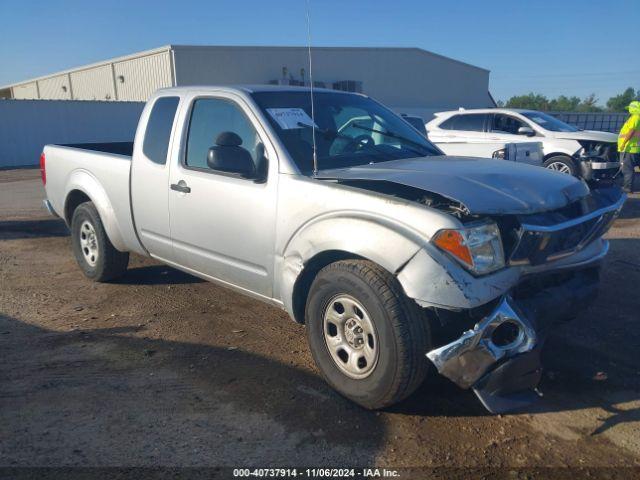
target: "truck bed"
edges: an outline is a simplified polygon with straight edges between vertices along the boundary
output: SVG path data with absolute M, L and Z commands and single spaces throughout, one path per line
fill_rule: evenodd
M 90 150 L 99 152 L 116 154 L 131 157 L 133 154 L 133 142 L 104 142 L 100 143 L 89 143 L 67 144 L 60 144 L 60 146 L 79 149 Z
M 44 149 L 47 179 L 45 188 L 48 200 L 57 214 L 70 222 L 65 213 L 65 204 L 72 195 L 83 194 L 92 200 L 99 212 L 110 239 L 117 250 L 140 252 L 144 252 L 137 239 L 131 214 L 129 183 L 133 142 L 114 142 L 112 143 L 99 143 L 56 145 L 46 145 Z

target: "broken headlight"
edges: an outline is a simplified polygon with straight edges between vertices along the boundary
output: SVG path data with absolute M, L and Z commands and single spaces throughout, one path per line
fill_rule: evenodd
M 477 275 L 483 275 L 505 267 L 504 253 L 499 228 L 495 223 L 491 222 L 459 229 L 444 229 L 437 232 L 431 241 L 440 249 L 452 256 L 468 270 Z

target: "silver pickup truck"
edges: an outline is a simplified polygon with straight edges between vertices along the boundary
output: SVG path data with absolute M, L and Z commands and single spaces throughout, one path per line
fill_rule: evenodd
M 63 218 L 70 228 L 73 251 L 83 274 L 95 281 L 107 281 L 125 274 L 130 252 L 151 257 L 179 269 L 239 291 L 286 310 L 295 321 L 305 324 L 311 352 L 326 381 L 343 395 L 367 408 L 383 408 L 406 398 L 421 384 L 432 367 L 463 388 L 471 388 L 490 411 L 499 412 L 529 404 L 541 376 L 540 349 L 554 322 L 574 316 L 594 298 L 598 286 L 599 264 L 609 249 L 603 236 L 618 214 L 625 198 L 617 187 L 590 190 L 583 181 L 557 172 L 501 160 L 449 157 L 398 116 L 366 95 L 326 90 L 267 86 L 230 88 L 208 87 L 169 88 L 154 94 L 143 111 L 134 143 L 45 146 L 40 163 L 50 212 Z

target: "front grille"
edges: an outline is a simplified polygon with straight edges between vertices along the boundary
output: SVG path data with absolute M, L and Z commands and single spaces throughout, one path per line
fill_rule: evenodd
M 510 257 L 510 264 L 515 265 L 527 264 L 536 265 L 555 260 L 575 253 L 606 233 L 617 216 L 624 200 L 623 196 L 615 203 L 577 218 L 551 225 L 546 222 L 541 221 L 537 224 L 522 223 L 518 232 L 518 239 Z M 550 218 L 557 218 L 557 212 L 549 212 Z M 538 214 L 536 220 L 542 220 Z

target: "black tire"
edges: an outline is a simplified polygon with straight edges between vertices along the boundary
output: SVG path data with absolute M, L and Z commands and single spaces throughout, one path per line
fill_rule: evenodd
M 556 155 L 547 159 L 543 164 L 544 167 L 558 172 L 558 168 L 554 168 L 554 166 L 560 167 L 564 166 L 568 171 L 562 172 L 575 176 L 579 176 L 579 171 L 578 167 L 573 159 L 565 155 Z
M 97 282 L 104 282 L 118 278 L 126 272 L 129 259 L 129 253 L 119 251 L 113 246 L 106 233 L 97 210 L 92 202 L 86 202 L 79 205 L 73 213 L 71 223 L 72 248 L 77 262 L 83 272 L 88 278 Z M 96 256 L 91 257 L 88 247 L 82 245 L 82 241 L 87 238 L 85 233 L 80 230 L 88 224 L 92 227 L 94 235 L 90 238 L 95 239 Z M 93 258 L 94 264 L 90 264 Z
M 344 260 L 329 265 L 320 271 L 311 286 L 305 311 L 308 342 L 314 359 L 324 378 L 332 387 L 347 398 L 368 409 L 377 409 L 386 407 L 401 401 L 415 391 L 425 378 L 429 370 L 429 362 L 425 355 L 431 348 L 431 336 L 427 317 L 419 306 L 406 297 L 395 277 L 373 262 L 360 260 Z M 365 309 L 376 331 L 379 344 L 377 362 L 368 376 L 360 379 L 352 378 L 341 370 L 330 354 L 324 334 L 325 330 L 324 313 L 333 299 L 341 295 L 347 295 L 358 301 Z

